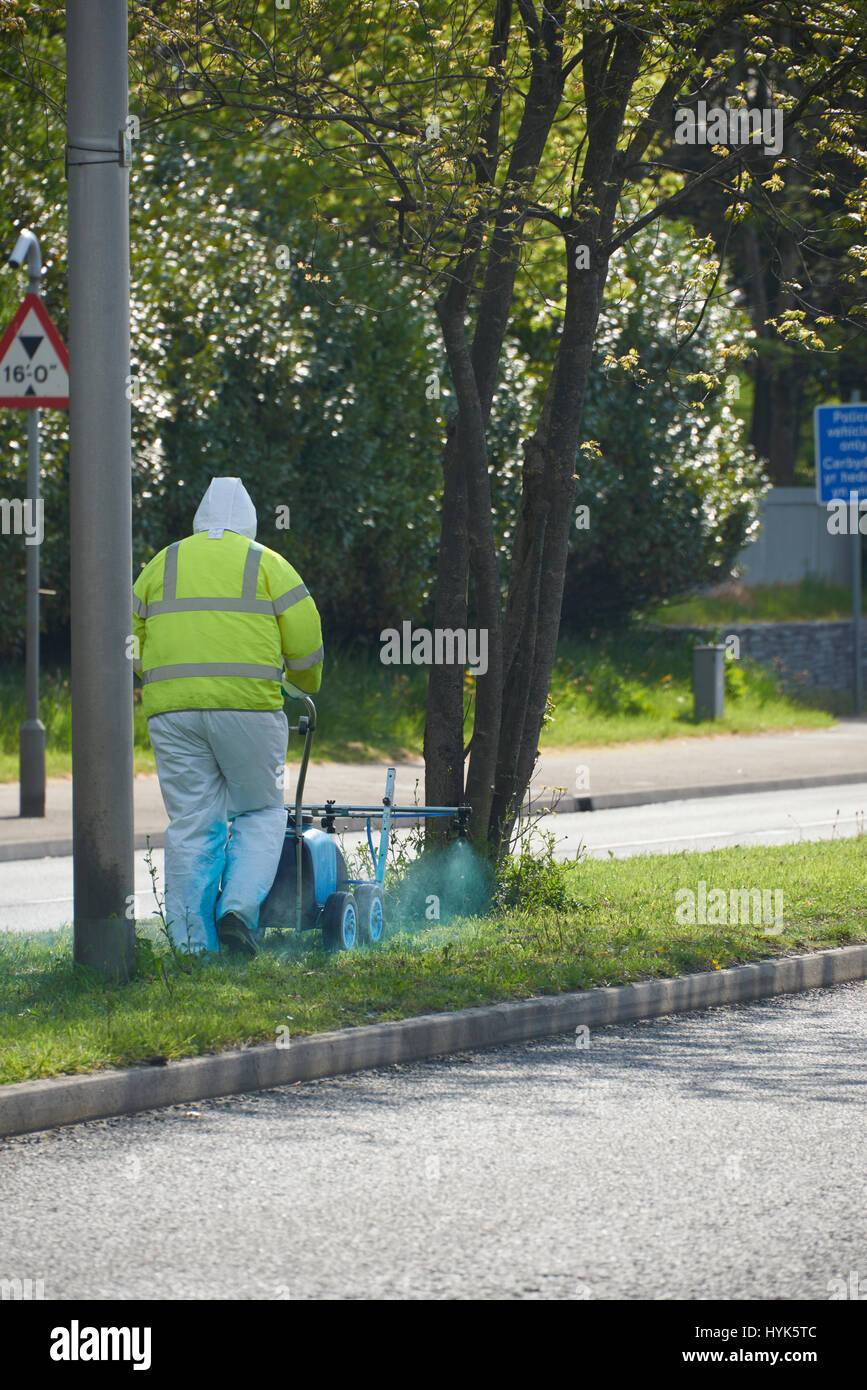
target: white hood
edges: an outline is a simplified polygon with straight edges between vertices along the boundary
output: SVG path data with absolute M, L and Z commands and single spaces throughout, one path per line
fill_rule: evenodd
M 256 512 L 251 499 L 240 479 L 231 477 L 213 478 L 194 516 L 193 533 L 207 531 L 210 538 L 221 538 L 224 530 L 231 530 L 252 540 L 256 538 L 257 522 Z

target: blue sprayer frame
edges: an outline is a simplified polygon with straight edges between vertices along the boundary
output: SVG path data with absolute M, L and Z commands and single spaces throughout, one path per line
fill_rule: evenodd
M 296 928 L 301 926 L 303 916 L 302 872 L 303 840 L 311 841 L 322 833 L 309 825 L 305 831 L 304 818 L 320 818 L 321 829 L 329 835 L 335 834 L 335 819 L 363 819 L 366 823 L 367 838 L 374 870 L 373 880 L 349 880 L 353 887 L 365 885 L 383 887 L 391 829 L 394 821 L 452 817 L 452 824 L 459 837 L 466 838 L 471 807 L 466 803 L 455 806 L 422 806 L 400 807 L 393 804 L 396 769 L 391 767 L 387 769 L 385 795 L 380 806 L 340 805 L 329 799 L 324 805 L 304 805 L 303 797 L 312 739 L 317 723 L 317 714 L 314 702 L 308 695 L 283 685 L 284 692 L 291 697 L 302 701 L 307 711 L 289 731 L 304 736 L 304 747 L 297 779 L 294 807 L 286 807 L 290 819 L 286 833 L 295 837 L 296 845 Z M 311 861 L 314 866 L 314 900 L 319 909 L 327 896 L 317 891 L 316 876 L 317 855 L 311 842 Z M 379 849 L 374 849 L 372 820 L 380 818 Z

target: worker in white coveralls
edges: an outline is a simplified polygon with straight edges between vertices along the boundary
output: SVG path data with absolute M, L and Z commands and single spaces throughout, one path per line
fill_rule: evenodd
M 172 938 L 181 949 L 255 953 L 259 909 L 275 878 L 286 829 L 282 774 L 289 735 L 281 688 L 283 660 L 291 683 L 308 694 L 320 689 L 323 658 L 321 626 L 315 603 L 295 570 L 278 553 L 255 542 L 257 519 L 252 501 L 239 478 L 213 478 L 194 517 L 193 534 L 161 551 L 146 565 L 135 584 L 133 626 L 146 715 L 162 794 L 170 820 L 165 843 L 165 911 Z

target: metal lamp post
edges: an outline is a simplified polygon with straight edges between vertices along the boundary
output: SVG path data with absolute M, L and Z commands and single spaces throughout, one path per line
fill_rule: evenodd
M 128 163 L 125 137 L 128 118 L 128 0 L 66 0 L 70 408 L 70 532 L 74 899 L 74 959 L 118 980 L 134 972 L 133 679 L 130 645 L 132 598 L 130 404 L 125 391 L 129 365 L 129 264 Z

